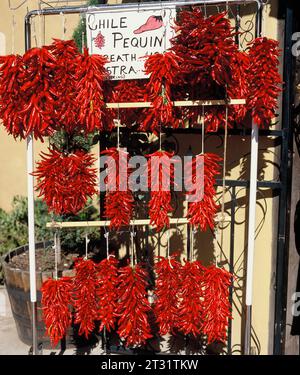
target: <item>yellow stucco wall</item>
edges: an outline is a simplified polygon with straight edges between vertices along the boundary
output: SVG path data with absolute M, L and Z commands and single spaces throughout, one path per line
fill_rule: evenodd
M 274 238 L 276 232 L 277 218 L 277 198 L 273 199 L 270 191 L 260 190 L 258 194 L 256 223 L 257 227 L 257 234 L 254 273 L 253 336 L 252 346 L 255 353 L 266 354 L 271 353 L 272 347 L 274 280 L 274 265 L 276 249 Z M 0 126 L 0 207 L 8 210 L 13 196 L 17 194 L 26 195 L 26 142 L 13 141 Z M 235 237 L 235 273 L 237 277 L 235 284 L 233 320 L 233 346 L 234 354 L 240 354 L 243 341 L 241 317 L 242 313 L 245 270 L 245 258 L 247 246 L 247 230 L 248 196 L 245 189 L 237 189 L 237 197 L 238 205 L 236 214 Z M 247 178 L 249 174 L 250 158 L 250 145 L 249 140 L 231 136 L 228 142 L 227 178 Z M 273 164 L 278 158 L 280 148 L 274 148 L 272 139 L 261 139 L 259 149 L 259 170 L 261 178 L 268 180 L 277 179 L 277 171 Z M 9 10 L 7 1 L 0 0 L 0 53 L 11 54 L 12 36 L 12 14 Z M 276 6 L 277 0 L 273 0 L 265 9 L 263 31 L 265 35 L 282 41 L 283 34 L 282 25 L 276 18 Z M 207 262 L 212 259 L 214 251 L 214 243 L 211 234 L 198 234 L 196 238 L 196 251 L 199 258 Z M 26 10 L 25 6 L 14 13 L 15 17 L 15 52 L 24 53 L 24 40 L 23 21 Z M 62 20 L 60 16 L 47 17 L 45 32 L 45 43 L 49 43 L 52 37 L 62 37 Z M 39 32 L 42 28 L 43 19 L 36 17 L 33 23 L 33 45 L 41 43 Z M 66 38 L 70 37 L 75 26 L 78 22 L 80 16 L 67 16 L 66 30 Z M 222 260 L 229 258 L 229 225 L 226 224 L 224 230 L 224 240 Z M 193 137 L 182 144 L 191 144 L 196 151 L 200 141 Z M 28 0 L 27 5 L 29 9 L 38 9 L 38 0 Z M 47 146 L 35 141 L 35 156 Z M 219 141 L 208 140 L 208 147 L 212 151 L 218 147 Z M 225 205 L 227 212 L 230 212 L 230 195 L 226 194 Z M 248 15 L 248 20 L 253 16 Z

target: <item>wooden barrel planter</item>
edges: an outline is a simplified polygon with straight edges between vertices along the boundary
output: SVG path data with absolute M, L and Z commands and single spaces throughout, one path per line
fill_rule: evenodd
M 30 346 L 32 345 L 32 311 L 30 299 L 30 284 L 29 271 L 24 270 L 13 267 L 10 264 L 10 259 L 15 256 L 28 251 L 28 244 L 15 249 L 6 254 L 2 259 L 2 264 L 4 272 L 6 286 L 11 306 L 11 308 L 20 340 L 24 343 Z M 44 348 L 51 348 L 49 338 L 45 336 L 45 327 L 42 320 L 41 301 L 41 294 L 40 289 L 43 281 L 52 276 L 54 272 L 46 272 L 36 272 L 37 294 L 37 319 L 38 323 L 37 327 L 38 337 L 38 343 L 43 345 Z M 49 242 L 36 243 L 36 249 L 41 249 L 52 244 Z M 72 344 L 72 331 L 71 329 L 66 338 L 66 345 L 69 346 Z M 71 273 L 73 271 L 65 271 L 66 275 Z

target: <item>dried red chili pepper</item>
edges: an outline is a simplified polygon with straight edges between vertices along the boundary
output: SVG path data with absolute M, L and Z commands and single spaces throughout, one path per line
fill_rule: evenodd
M 118 333 L 121 339 L 125 340 L 126 346 L 140 346 L 145 344 L 148 339 L 152 337 L 151 331 L 148 319 L 148 315 L 151 309 L 148 299 L 147 290 L 147 272 L 139 265 L 135 265 L 133 268 L 129 265 L 120 269 L 119 274 L 119 301 L 118 303 L 117 314 L 119 318 L 118 323 Z
M 159 328 L 159 332 L 162 336 L 169 333 L 173 333 L 178 324 L 179 314 L 179 292 L 181 287 L 182 277 L 182 265 L 175 259 L 175 255 L 168 258 L 158 257 L 159 261 L 155 265 L 156 280 L 155 289 L 155 295 L 154 312 Z
M 46 333 L 50 338 L 52 346 L 55 347 L 58 343 L 66 334 L 66 332 L 72 321 L 72 315 L 70 310 L 70 306 L 72 301 L 72 279 L 68 277 L 63 277 L 57 280 L 52 279 L 48 279 L 43 283 L 41 288 L 42 298 L 41 302 L 43 313 L 43 318 L 46 328 Z
M 158 151 L 146 156 L 148 157 L 149 187 L 151 189 L 149 205 L 149 211 L 150 225 L 154 226 L 157 232 L 161 231 L 165 227 L 169 227 L 169 218 L 168 213 L 172 213 L 174 209 L 171 204 L 171 187 L 174 182 L 174 165 L 170 164 L 170 160 L 173 156 L 173 154 L 165 151 Z
M 109 256 L 108 258 L 101 261 L 97 267 L 98 277 L 98 281 L 97 294 L 99 305 L 97 313 L 97 320 L 101 320 L 101 324 L 99 329 L 100 333 L 105 327 L 108 332 L 115 329 L 116 321 L 116 312 L 118 300 L 118 262 L 114 256 Z
M 120 80 L 114 88 L 112 102 L 120 103 L 125 102 L 141 102 L 145 100 L 145 80 Z M 115 118 L 119 118 L 122 125 L 125 125 L 129 127 L 136 123 L 140 123 L 141 109 L 135 108 L 129 109 L 121 109 L 114 112 Z
M 97 273 L 97 266 L 93 261 L 80 258 L 75 261 L 75 269 L 76 273 L 73 282 L 73 303 L 75 310 L 75 324 L 79 324 L 79 335 L 84 335 L 87 339 L 89 334 L 95 329 L 95 320 L 97 319 L 99 306 L 97 295 L 98 284 Z
M 181 122 L 173 106 L 171 85 L 176 84 L 176 77 L 178 73 L 181 59 L 172 52 L 170 51 L 162 54 L 158 53 L 148 56 L 145 65 L 145 72 L 150 75 L 149 81 L 146 86 L 146 90 L 148 98 L 152 103 L 152 106 L 148 109 L 144 111 L 145 116 L 140 125 L 140 129 L 144 131 L 150 131 L 157 133 L 160 131 L 162 126 L 177 128 Z
M 201 334 L 202 323 L 203 319 L 203 277 L 205 269 L 199 261 L 189 262 L 187 261 L 181 271 L 181 279 L 180 290 L 178 294 L 179 298 L 178 311 L 178 318 L 175 326 L 185 335 L 191 334 L 196 337 Z
M 234 34 L 233 29 L 230 24 L 230 20 L 226 16 L 226 12 L 221 13 L 205 17 L 199 7 L 195 7 L 190 11 L 181 11 L 179 17 L 175 24 L 176 35 L 172 40 L 172 49 L 182 60 L 180 67 L 182 74 L 182 81 L 194 86 L 204 79 L 210 78 L 221 86 L 229 83 L 232 76 L 231 61 L 232 55 L 238 50 L 233 38 Z
M 1 95 L 6 107 L 2 106 L 0 113 L 6 128 L 14 137 L 26 138 L 32 132 L 34 137 L 43 140 L 43 137 L 52 134 L 54 123 L 52 114 L 54 113 L 55 106 L 58 94 L 56 92 L 53 78 L 57 70 L 57 64 L 53 55 L 44 47 L 42 48 L 33 48 L 26 52 L 22 58 L 13 55 L 0 59 L 2 66 L 0 73 L 0 89 Z M 5 95 L 3 99 L 3 90 L 7 88 L 11 96 Z M 9 76 L 13 79 L 9 84 L 8 80 Z
M 191 225 L 197 227 L 199 226 L 202 231 L 206 230 L 208 225 L 212 230 L 215 224 L 214 219 L 218 206 L 214 199 L 216 194 L 215 186 L 215 181 L 216 175 L 220 174 L 220 165 L 219 163 L 222 159 L 217 155 L 210 153 L 205 153 L 203 156 L 204 160 L 204 164 L 203 199 L 193 201 L 188 203 L 188 209 L 187 216 Z M 196 171 L 195 172 L 196 164 L 196 158 L 193 158 L 186 170 L 192 170 L 192 178 L 194 178 Z M 196 193 L 195 189 L 190 189 L 192 190 L 186 192 L 187 196 L 191 195 Z
M 248 95 L 247 106 L 251 111 L 253 119 L 258 126 L 265 126 L 270 125 L 271 120 L 275 117 L 277 106 L 277 102 L 278 96 L 281 90 L 282 81 L 278 70 L 279 64 L 279 55 L 280 53 L 278 47 L 279 43 L 277 41 L 264 37 L 255 39 L 251 44 L 249 55 L 250 64 L 247 72 L 248 90 Z
M 47 47 L 51 52 L 57 61 L 57 70 L 55 75 L 53 78 L 55 87 L 59 97 L 55 106 L 55 120 L 57 128 L 64 128 L 67 132 L 71 133 L 75 131 L 79 128 L 80 130 L 79 117 L 79 112 L 80 106 L 77 105 L 76 100 L 77 90 L 76 92 L 77 80 L 76 73 L 82 57 L 73 39 L 64 41 L 65 40 L 54 39 L 53 43 Z
M 105 67 L 107 60 L 106 58 L 100 55 L 89 55 L 87 49 L 85 49 L 82 57 L 80 56 L 76 77 L 77 83 L 77 90 L 76 103 L 80 109 L 79 110 L 79 119 L 82 126 L 86 132 L 92 132 L 96 130 L 103 130 L 104 128 L 103 120 L 105 116 L 104 83 L 104 79 L 108 78 L 108 73 Z
M 207 337 L 208 344 L 218 341 L 226 342 L 227 330 L 229 319 L 232 319 L 231 309 L 229 299 L 229 288 L 232 282 L 232 274 L 222 268 L 219 268 L 213 265 L 207 268 L 204 274 L 203 281 L 203 322 L 202 331 Z
M 123 226 L 129 225 L 132 216 L 134 199 L 131 191 L 128 186 L 128 154 L 124 149 L 111 148 L 100 153 L 112 157 L 113 165 L 110 165 L 110 161 L 108 161 L 108 175 L 112 174 L 116 177 L 111 185 L 107 178 L 107 190 L 105 198 L 105 217 L 110 220 L 110 228 L 118 230 Z
M 96 169 L 92 167 L 96 159 L 91 155 L 79 150 L 67 155 L 61 153 L 54 149 L 49 149 L 49 154 L 41 153 L 42 160 L 38 162 L 36 170 L 33 174 L 37 177 L 37 183 L 36 190 L 39 191 L 39 195 L 45 202 L 50 210 L 57 214 L 76 214 L 85 206 L 87 199 L 96 193 L 96 187 L 97 174 Z

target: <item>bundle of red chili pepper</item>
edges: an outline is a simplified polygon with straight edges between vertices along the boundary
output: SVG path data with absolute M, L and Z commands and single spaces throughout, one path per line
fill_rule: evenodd
M 154 226 L 157 232 L 161 231 L 165 227 L 169 227 L 169 218 L 168 213 L 172 213 L 174 209 L 171 204 L 171 187 L 174 181 L 174 168 L 173 164 L 170 164 L 170 160 L 173 156 L 172 153 L 160 150 L 148 155 L 149 187 L 151 189 L 149 207 L 150 225 Z
M 217 155 L 210 153 L 206 153 L 203 155 L 204 161 L 204 174 L 203 199 L 197 199 L 191 202 L 189 202 L 187 216 L 189 219 L 190 224 L 196 227 L 200 227 L 202 231 L 206 230 L 208 225 L 212 230 L 215 224 L 214 219 L 218 206 L 215 200 L 216 191 L 214 186 L 216 181 L 216 177 L 220 171 L 220 164 L 219 164 L 222 159 Z M 194 178 L 196 171 L 196 158 L 193 158 L 188 168 L 193 174 L 192 178 Z M 196 196 L 197 194 L 194 188 L 191 190 L 186 192 L 187 196 L 192 195 Z
M 187 261 L 181 271 L 181 281 L 179 294 L 178 317 L 176 327 L 185 335 L 191 334 L 196 337 L 201 334 L 203 318 L 203 277 L 205 269 L 199 261 L 191 262 Z
M 116 312 L 118 300 L 118 263 L 117 259 L 113 256 L 109 256 L 108 258 L 101 261 L 97 267 L 98 275 L 98 282 L 97 293 L 98 301 L 99 305 L 97 315 L 97 320 L 101 320 L 101 323 L 99 331 L 101 332 L 105 327 L 108 332 L 115 329 L 116 321 Z
M 72 133 L 79 128 L 79 112 L 80 106 L 77 105 L 76 100 L 76 84 L 77 86 L 76 76 L 77 70 L 81 60 L 82 56 L 79 52 L 74 40 L 70 40 L 64 41 L 65 40 L 54 39 L 53 43 L 48 48 L 56 59 L 57 69 L 55 76 L 53 77 L 54 85 L 58 94 L 59 98 L 56 103 L 55 108 L 55 117 L 56 127 L 65 129 L 67 132 Z
M 119 274 L 119 299 L 117 313 L 119 318 L 118 323 L 118 333 L 121 339 L 125 340 L 126 346 L 137 346 L 144 345 L 148 339 L 152 337 L 151 331 L 148 319 L 148 314 L 151 309 L 148 299 L 147 292 L 147 272 L 139 265 L 135 265 L 133 268 L 129 265 L 120 269 Z
M 107 163 L 108 166 L 107 171 L 108 175 L 106 181 L 106 186 L 107 190 L 105 198 L 105 217 L 110 220 L 110 228 L 113 229 L 118 230 L 123 226 L 129 225 L 132 215 L 134 198 L 131 190 L 129 190 L 128 183 L 128 154 L 124 149 L 111 148 L 100 153 L 108 156 Z M 109 176 L 114 176 L 112 183 Z
M 34 137 L 43 140 L 43 136 L 51 135 L 53 131 L 54 121 L 53 115 L 55 108 L 56 100 L 58 95 L 52 78 L 55 74 L 57 69 L 56 61 L 53 55 L 44 47 L 42 48 L 33 48 L 26 52 L 22 58 L 19 56 L 7 56 L 0 59 L 1 68 L 0 73 L 0 93 L 2 102 L 1 107 L 0 114 L 7 131 L 15 137 L 25 138 L 32 132 Z
M 156 297 L 154 305 L 154 312 L 159 328 L 160 335 L 165 335 L 169 333 L 173 333 L 175 328 L 178 326 L 179 312 L 178 308 L 179 306 L 179 292 L 181 288 L 182 276 L 182 268 L 181 263 L 176 260 L 174 255 L 168 258 L 159 257 L 159 261 L 155 264 L 156 281 L 155 290 L 155 295 Z
M 225 12 L 205 17 L 198 7 L 194 7 L 192 11 L 184 11 L 180 12 L 179 18 L 175 23 L 176 36 L 172 40 L 172 49 L 182 60 L 180 67 L 183 82 L 191 86 L 196 85 L 205 78 L 209 78 L 216 82 L 218 85 L 222 86 L 230 82 L 232 75 L 231 58 L 237 50 L 233 37 L 234 33 Z
M 50 210 L 59 215 L 64 214 L 76 214 L 85 206 L 87 199 L 96 193 L 96 180 L 97 176 L 96 169 L 92 168 L 95 158 L 89 154 L 78 150 L 71 154 L 65 155 L 54 149 L 49 149 L 49 154 L 41 152 L 41 161 L 37 163 L 37 168 L 33 175 L 37 176 L 37 183 L 36 190 L 39 191 L 39 195 L 45 202 Z
M 228 323 L 229 319 L 232 319 L 231 309 L 229 299 L 229 287 L 232 281 L 232 274 L 222 268 L 219 268 L 213 265 L 207 268 L 204 274 L 203 281 L 203 322 L 202 331 L 207 337 L 207 343 L 209 344 L 218 341 L 225 342 L 226 340 Z
M 68 277 L 63 277 L 57 280 L 47 279 L 43 284 L 41 288 L 42 298 L 41 302 L 43 313 L 43 318 L 46 328 L 46 333 L 50 338 L 52 346 L 55 347 L 58 343 L 66 334 L 67 329 L 71 325 L 72 317 L 70 307 L 72 300 L 72 279 Z
M 87 339 L 89 335 L 94 329 L 96 321 L 98 317 L 99 306 L 97 294 L 98 287 L 97 270 L 96 264 L 91 260 L 79 258 L 75 264 L 75 269 L 76 273 L 73 282 L 73 303 L 75 310 L 75 324 L 79 324 L 79 328 L 78 335 L 84 335 Z
M 114 88 L 112 102 L 120 103 L 125 102 L 143 102 L 145 99 L 145 80 L 120 80 Z M 115 117 L 120 119 L 121 124 L 129 127 L 136 123 L 140 123 L 141 110 L 137 108 L 132 108 L 130 109 L 121 109 L 114 111 Z
M 271 121 L 275 116 L 278 96 L 281 90 L 282 81 L 278 70 L 279 64 L 279 55 L 278 42 L 264 37 L 265 38 L 257 38 L 252 42 L 249 54 L 250 65 L 247 73 L 248 87 L 247 107 L 251 110 L 253 119 L 258 126 L 264 126 L 269 125 Z
M 89 55 L 87 49 L 85 49 L 83 54 L 80 58 L 80 64 L 78 64 L 76 77 L 77 85 L 76 89 L 77 93 L 76 99 L 76 103 L 79 108 L 79 119 L 82 126 L 86 132 L 92 132 L 96 130 L 103 130 L 103 118 L 105 118 L 104 81 L 108 77 L 108 73 L 105 67 L 107 60 L 106 58 L 100 55 Z
M 150 75 L 149 81 L 146 87 L 146 90 L 148 98 L 151 102 L 151 108 L 144 111 L 145 117 L 141 123 L 140 129 L 144 131 L 151 131 L 155 133 L 160 132 L 162 126 L 177 128 L 181 121 L 176 115 L 175 110 L 173 107 L 171 86 L 176 83 L 176 77 L 180 68 L 179 63 L 182 60 L 172 52 L 170 51 L 163 54 L 156 53 L 148 56 L 145 62 L 145 72 Z

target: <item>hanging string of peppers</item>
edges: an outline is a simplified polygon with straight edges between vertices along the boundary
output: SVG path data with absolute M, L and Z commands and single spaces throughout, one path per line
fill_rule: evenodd
M 118 262 L 115 257 L 110 255 L 109 257 L 101 261 L 97 267 L 98 277 L 97 296 L 99 303 L 97 318 L 101 323 L 99 330 L 101 332 L 105 327 L 108 332 L 115 329 L 117 316 L 116 314 L 118 299 Z
M 55 149 L 49 149 L 47 153 L 41 153 L 41 161 L 37 163 L 37 166 L 34 174 L 37 178 L 36 190 L 39 191 L 39 196 L 44 200 L 47 205 L 49 210 L 59 215 L 64 214 L 76 214 L 85 206 L 87 199 L 97 192 L 96 187 L 97 176 L 96 169 L 92 167 L 95 159 L 91 154 L 78 150 L 68 154 L 61 153 Z
M 219 205 L 215 202 L 216 191 L 214 186 L 216 182 L 216 177 L 220 172 L 220 161 L 222 160 L 218 155 L 210 153 L 203 154 L 204 164 L 204 175 L 203 198 L 199 200 L 198 199 L 194 201 L 188 203 L 188 209 L 187 216 L 191 225 L 195 227 L 200 227 L 201 231 L 205 231 L 209 226 L 212 230 L 214 228 L 215 220 L 214 219 Z M 189 168 L 192 172 L 193 178 L 196 173 L 196 158 L 193 158 L 189 164 Z M 188 198 L 190 194 L 191 195 L 195 195 L 195 189 L 186 192 Z
M 79 335 L 84 335 L 87 339 L 89 335 L 94 329 L 96 321 L 98 317 L 98 310 L 99 312 L 97 293 L 98 288 L 97 269 L 96 264 L 92 260 L 80 258 L 76 260 L 75 267 L 76 273 L 73 282 L 73 303 L 75 310 L 75 324 L 79 324 Z
M 265 126 L 270 125 L 271 120 L 275 117 L 278 96 L 281 90 L 282 81 L 278 70 L 279 62 L 279 55 L 278 42 L 274 40 L 265 38 L 256 38 L 250 46 L 249 57 L 250 64 L 247 73 L 248 88 L 247 107 L 251 111 L 253 119 L 257 125 L 262 127 Z
M 150 190 L 151 188 L 150 194 L 149 209 L 150 225 L 154 226 L 157 232 L 159 232 L 165 227 L 169 227 L 169 222 L 170 222 L 168 214 L 174 211 L 174 209 L 171 204 L 171 191 L 170 189 L 174 181 L 174 171 L 173 164 L 170 165 L 170 160 L 174 154 L 166 151 L 159 150 L 149 155 L 148 167 Z
M 129 225 L 133 210 L 133 204 L 134 200 L 132 192 L 128 187 L 128 153 L 123 149 L 111 148 L 100 153 L 109 157 L 107 163 L 107 175 L 106 183 L 107 191 L 105 197 L 105 217 L 110 220 L 110 228 L 118 230 L 123 226 Z M 109 176 L 113 174 L 114 178 L 110 180 Z
M 182 275 L 182 268 L 181 263 L 177 261 L 174 255 L 167 258 L 161 257 L 157 258 L 159 259 L 155 264 L 154 270 L 156 275 L 155 292 L 154 315 L 155 313 L 156 320 L 159 326 L 159 332 L 162 336 L 169 333 L 173 333 L 178 324 L 179 318 L 179 291 L 181 287 Z
M 65 337 L 67 330 L 71 325 L 72 319 L 71 307 L 72 299 L 72 279 L 69 277 L 63 277 L 57 280 L 48 279 L 44 282 L 41 288 L 42 297 L 41 301 L 43 314 L 43 318 L 46 328 L 46 333 L 50 338 L 52 346 L 55 347 L 61 339 Z
M 139 265 L 129 266 L 122 267 L 119 272 L 119 301 L 118 303 L 117 314 L 119 318 L 118 323 L 118 333 L 121 339 L 125 340 L 126 346 L 137 346 L 144 345 L 148 339 L 152 337 L 148 316 L 151 309 L 148 299 L 147 289 L 147 280 L 148 276 L 146 271 Z

